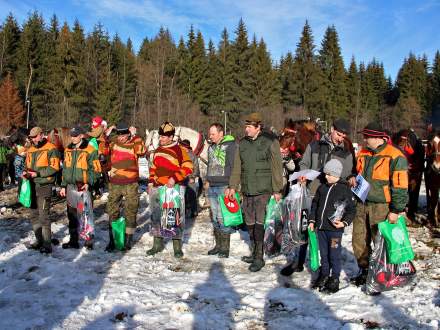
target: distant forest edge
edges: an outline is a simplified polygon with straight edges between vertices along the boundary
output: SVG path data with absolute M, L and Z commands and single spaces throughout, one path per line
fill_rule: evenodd
M 438 50 L 431 64 L 425 54 L 418 55 L 410 53 L 403 63 L 394 82 L 385 75 L 383 64 L 375 57 L 368 63 L 357 63 L 354 56 L 346 69 L 344 64 L 335 26 L 328 26 L 319 47 L 316 46 L 310 24 L 306 21 L 295 50 L 276 60 L 272 59 L 263 38 L 248 35 L 247 28 L 241 18 L 232 34 L 224 28 L 218 45 L 204 39 L 202 32 L 191 26 L 187 35 L 175 42 L 166 28 L 161 28 L 155 36 L 145 38 L 136 54 L 130 38 L 124 43 L 117 34 L 111 37 L 100 22 L 87 34 L 78 20 L 71 26 L 66 23 L 61 24 L 55 15 L 47 23 L 39 12 L 32 12 L 21 26 L 11 13 L 5 18 L 0 27 L 0 135 L 12 125 L 26 125 L 26 109 L 30 108 L 30 124 L 48 128 L 88 123 L 92 116 L 101 115 L 111 124 L 123 120 L 142 129 L 157 128 L 163 120 L 205 131 L 210 122 L 227 120 L 228 131 L 241 132 L 241 119 L 244 114 L 255 111 L 261 112 L 267 126 L 282 127 L 285 118 L 302 119 L 309 117 L 313 119 L 319 118 L 327 128 L 336 117 L 348 118 L 352 124 L 352 136 L 369 121 L 378 121 L 387 129 L 395 131 L 401 128 L 414 127 L 420 134 L 435 109 L 440 109 L 440 54 Z

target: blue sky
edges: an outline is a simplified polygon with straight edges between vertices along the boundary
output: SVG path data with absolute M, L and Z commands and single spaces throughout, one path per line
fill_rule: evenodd
M 97 22 L 101 22 L 111 35 L 118 33 L 124 41 L 130 36 L 137 51 L 144 37 L 153 37 L 161 26 L 169 28 L 176 41 L 182 36 L 186 37 L 191 24 L 204 35 L 206 42 L 211 38 L 217 46 L 222 29 L 227 27 L 231 38 L 241 16 L 244 20 L 250 37 L 254 34 L 259 38 L 264 38 L 274 61 L 279 61 L 280 56 L 296 49 L 305 19 L 309 20 L 318 49 L 325 31 L 328 25 L 335 25 L 339 34 L 342 53 L 346 67 L 353 54 L 358 61 L 369 62 L 374 57 L 384 63 L 386 73 L 394 80 L 403 61 L 410 51 L 418 55 L 425 53 L 431 62 L 436 50 L 440 49 L 440 0 L 417 1 L 403 0 L 380 1 L 376 0 L 273 0 L 269 1 L 255 0 L 225 0 L 219 1 L 187 0 L 183 1 L 173 0 L 164 1 L 138 0 L 0 0 L 0 18 L 2 23 L 10 11 L 22 25 L 29 13 L 35 10 L 39 11 L 48 22 L 55 13 L 61 22 L 66 21 L 72 26 L 75 18 L 79 20 L 86 32 L 90 32 Z

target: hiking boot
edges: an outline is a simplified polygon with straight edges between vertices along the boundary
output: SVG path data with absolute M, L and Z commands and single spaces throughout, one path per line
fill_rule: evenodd
M 365 284 L 366 284 L 367 277 L 368 273 L 368 269 L 364 268 L 361 268 L 357 276 L 354 277 L 350 279 L 350 283 L 351 283 L 357 286 L 361 286 Z
M 230 234 L 226 233 L 220 233 L 220 251 L 217 255 L 221 258 L 227 258 L 229 257 L 230 245 Z
M 243 261 L 250 264 L 254 262 L 255 256 L 255 252 L 256 250 L 255 245 L 255 241 L 253 241 L 251 240 L 250 248 L 251 250 L 251 254 L 248 256 L 244 256 L 240 259 Z
M 208 255 L 217 255 L 220 251 L 220 233 L 219 229 L 214 228 L 214 234 L 215 244 L 214 248 L 208 251 Z
M 182 240 L 180 239 L 173 239 L 173 243 L 174 257 L 177 258 L 182 258 L 184 254 L 182 250 Z
M 35 230 L 34 231 L 34 235 L 35 233 L 36 240 L 29 245 L 28 248 L 29 249 L 36 250 L 40 250 L 41 246 L 42 248 L 43 242 L 42 229 L 41 227 Z
M 331 293 L 329 294 L 335 293 L 339 291 L 339 279 L 337 278 L 330 277 L 327 281 L 322 289 L 320 289 L 320 291 L 326 293 Z
M 318 278 L 314 281 L 311 284 L 310 288 L 313 289 L 319 289 L 320 292 L 323 289 L 327 282 L 329 278 L 328 275 L 322 275 L 320 274 Z
M 154 237 L 153 246 L 151 249 L 147 250 L 146 254 L 150 256 L 151 256 L 163 251 L 164 249 L 163 238 L 161 237 Z
M 249 271 L 254 272 L 260 271 L 265 265 L 264 256 L 263 246 L 263 242 L 258 240 L 255 244 L 255 255 L 254 259 L 252 263 L 249 267 Z
M 295 272 L 301 272 L 304 270 L 304 266 L 293 262 L 287 265 L 283 268 L 281 269 L 280 274 L 284 276 L 289 276 L 293 274 Z
M 133 234 L 125 234 L 125 243 L 124 250 L 126 250 L 127 251 L 132 249 L 133 241 Z

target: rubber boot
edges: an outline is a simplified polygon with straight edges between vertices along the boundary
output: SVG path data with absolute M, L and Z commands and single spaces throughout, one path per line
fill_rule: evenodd
M 38 250 L 42 247 L 43 243 L 42 228 L 40 227 L 35 230 L 34 231 L 34 232 L 36 239 L 34 242 L 29 245 L 28 249 Z
M 220 240 L 221 238 L 220 245 L 220 251 L 217 255 L 221 258 L 227 258 L 229 257 L 230 247 L 230 234 L 228 233 L 220 233 Z
M 52 247 L 51 234 L 51 230 L 50 226 L 43 226 L 42 229 L 43 244 L 41 248 L 40 249 L 40 253 L 48 254 L 52 253 Z
M 78 243 L 79 237 L 78 233 L 75 229 L 74 231 L 70 231 L 70 237 L 69 242 L 61 244 L 63 249 L 68 249 L 72 248 L 75 249 L 79 249 L 79 241 Z
M 260 270 L 265 266 L 263 245 L 263 241 L 256 241 L 255 244 L 255 258 L 251 265 L 249 267 L 249 271 L 254 272 L 256 272 Z
M 319 289 L 320 292 L 323 289 L 327 282 L 329 278 L 328 275 L 324 275 L 320 274 L 318 278 L 314 281 L 311 284 L 311 289 Z
M 215 255 L 219 253 L 220 251 L 220 233 L 219 229 L 215 228 L 214 229 L 214 234 L 215 244 L 214 248 L 208 251 L 208 255 Z
M 251 252 L 249 256 L 244 256 L 240 259 L 243 261 L 250 264 L 254 262 L 256 249 L 255 242 L 256 241 L 251 240 L 250 243 L 250 248 Z
M 299 264 L 295 262 L 293 262 L 288 264 L 283 268 L 281 269 L 280 274 L 284 276 L 289 276 L 293 274 L 295 272 L 301 272 L 304 270 L 304 266 Z
M 173 243 L 174 257 L 177 258 L 182 258 L 184 254 L 183 255 L 182 246 L 182 240 L 180 239 L 173 239 Z
M 115 250 L 115 246 L 113 233 L 112 228 L 110 223 L 109 228 L 109 242 L 105 249 L 106 252 L 113 252 Z
M 365 284 L 366 282 L 368 273 L 368 269 L 366 268 L 361 268 L 357 276 L 354 277 L 350 279 L 350 283 L 351 283 L 357 286 L 361 286 Z
M 133 234 L 125 234 L 125 243 L 124 250 L 126 250 L 127 251 L 132 249 L 133 241 Z
M 147 250 L 146 254 L 150 256 L 155 255 L 155 254 L 163 251 L 164 249 L 163 238 L 161 237 L 154 237 L 153 247 L 151 249 Z

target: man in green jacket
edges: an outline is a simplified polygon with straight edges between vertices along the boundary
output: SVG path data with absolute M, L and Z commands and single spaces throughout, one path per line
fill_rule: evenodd
M 60 195 L 67 198 L 67 214 L 69 221 L 69 228 L 70 240 L 62 245 L 63 249 L 75 248 L 79 249 L 79 231 L 78 206 L 83 207 L 83 212 L 89 212 L 91 218 L 93 215 L 93 211 L 91 195 L 91 189 L 96 182 L 100 174 L 101 169 L 97 151 L 84 137 L 84 130 L 80 127 L 75 127 L 70 130 L 71 144 L 65 149 L 64 156 L 63 172 Z M 91 225 L 86 228 L 83 228 L 84 232 L 81 236 L 85 239 L 85 246 L 89 249 L 93 249 L 94 229 Z
M 251 243 L 251 255 L 242 257 L 243 262 L 250 263 L 249 270 L 255 273 L 265 266 L 263 245 L 264 237 L 264 223 L 266 206 L 272 194 L 278 202 L 281 198 L 281 194 L 283 187 L 283 173 L 279 142 L 273 134 L 269 132 L 263 131 L 262 118 L 260 113 L 252 113 L 245 118 L 245 130 L 246 136 L 240 140 L 239 145 L 234 158 L 234 164 L 229 183 L 229 188 L 225 190 L 225 194 L 231 199 L 235 199 L 235 193 L 240 184 L 243 197 L 243 201 L 242 205 L 249 234 Z
M 31 208 L 38 210 L 38 218 L 35 214 L 32 219 L 32 225 L 36 237 L 36 241 L 30 245 L 30 249 L 36 249 L 43 253 L 47 254 L 52 252 L 51 234 L 51 222 L 49 216 L 50 205 L 52 197 L 52 188 L 55 182 L 55 177 L 60 168 L 60 159 L 59 152 L 54 145 L 46 139 L 40 127 L 35 127 L 30 130 L 29 138 L 32 145 L 28 150 L 26 155 L 25 166 L 22 177 L 30 180 L 32 193 L 32 201 Z

